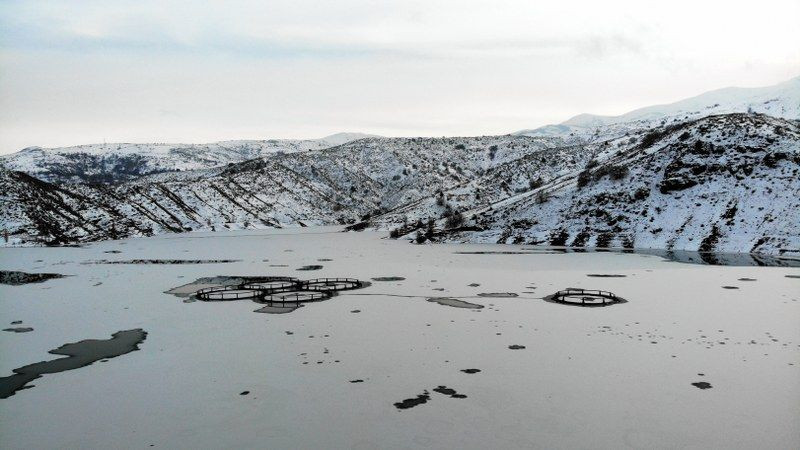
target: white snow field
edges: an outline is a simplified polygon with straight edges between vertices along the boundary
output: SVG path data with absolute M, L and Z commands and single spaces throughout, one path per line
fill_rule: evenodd
M 43 376 L 0 402 L 0 447 L 5 448 L 466 448 L 724 448 L 799 449 L 800 443 L 800 278 L 800 267 L 712 266 L 671 262 L 655 256 L 614 253 L 512 253 L 529 247 L 490 244 L 418 245 L 383 238 L 378 232 L 340 233 L 336 227 L 304 229 L 181 234 L 95 243 L 80 248 L 0 248 L 0 270 L 65 273 L 69 277 L 18 286 L 0 285 L 0 315 L 6 328 L 13 320 L 35 329 L 25 333 L 0 332 L 0 377 L 10 376 L 15 368 L 58 357 L 47 351 L 82 339 L 108 339 L 116 331 L 140 328 L 148 333 L 139 350 L 81 368 Z M 163 291 L 214 275 L 275 275 L 300 277 L 406 278 L 399 281 L 373 281 L 371 286 L 282 314 L 253 313 L 260 306 L 248 300 L 225 302 L 188 302 Z M 569 287 L 609 290 L 629 302 L 594 309 L 544 302 L 541 297 Z M 103 259 L 234 259 L 240 262 L 204 264 L 91 264 Z M 452 307 L 460 302 L 428 302 L 429 297 L 447 297 L 485 306 L 481 309 Z M 402 410 L 394 404 L 428 393 L 428 402 Z M 458 398 L 432 390 L 442 385 L 467 397 Z M 509 292 L 518 297 L 486 297 L 477 294 Z M 296 271 L 303 265 L 323 265 L 317 271 Z M 691 384 L 709 382 L 707 390 Z

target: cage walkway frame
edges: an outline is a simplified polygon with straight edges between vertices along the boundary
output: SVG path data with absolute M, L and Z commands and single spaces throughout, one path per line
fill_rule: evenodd
M 625 302 L 622 298 L 611 292 L 607 291 L 576 288 L 568 288 L 559 291 L 552 296 L 552 300 L 559 303 L 581 306 L 605 306 Z
M 317 278 L 303 281 L 293 277 L 276 277 L 253 277 L 242 283 L 204 288 L 195 292 L 194 296 L 198 299 L 204 301 L 231 301 L 247 299 L 270 305 L 277 304 L 296 304 L 326 300 L 332 297 L 335 292 L 356 289 L 364 287 L 364 283 L 358 279 L 350 278 Z

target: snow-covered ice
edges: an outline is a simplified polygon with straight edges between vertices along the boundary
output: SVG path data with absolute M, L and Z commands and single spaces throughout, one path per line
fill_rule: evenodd
M 799 448 L 800 444 L 800 285 L 799 268 L 711 266 L 671 262 L 650 254 L 517 252 L 522 246 L 477 244 L 414 245 L 373 232 L 339 233 L 337 227 L 182 234 L 97 243 L 77 248 L 0 248 L 0 269 L 65 274 L 69 277 L 18 286 L 0 285 L 0 316 L 4 327 L 16 320 L 35 330 L 27 333 L 0 333 L 0 376 L 9 376 L 15 368 L 55 357 L 47 351 L 82 339 L 106 339 L 119 330 L 143 329 L 148 335 L 136 351 L 79 369 L 47 375 L 0 403 L 0 447 L 7 448 L 328 448 Z M 163 291 L 215 275 L 259 275 L 372 278 L 397 277 L 280 315 L 252 313 L 261 306 L 248 300 L 229 302 L 191 302 Z M 567 286 L 612 291 L 629 302 L 601 308 L 580 308 L 545 302 L 541 298 Z M 167 259 L 241 260 L 217 264 L 81 264 L 101 260 Z M 428 401 L 405 410 L 394 405 L 428 392 Z M 485 306 L 480 309 L 447 306 L 458 301 Z M 319 271 L 297 272 L 304 265 L 323 265 Z M 484 296 L 480 293 L 514 293 L 518 296 Z

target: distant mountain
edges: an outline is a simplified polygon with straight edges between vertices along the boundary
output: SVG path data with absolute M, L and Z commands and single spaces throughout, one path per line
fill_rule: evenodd
M 604 134 L 614 129 L 627 128 L 646 128 L 663 124 L 696 119 L 713 115 L 748 112 L 765 114 L 775 117 L 796 120 L 800 119 L 800 76 L 773 86 L 754 88 L 742 88 L 732 87 L 712 91 L 687 99 L 669 104 L 644 107 L 619 116 L 606 116 L 587 114 L 581 114 L 557 125 L 549 125 L 535 129 L 516 132 L 515 135 L 542 136 L 567 136 L 571 134 L 586 137 L 595 134 Z
M 0 156 L 0 165 L 8 170 L 21 171 L 45 181 L 60 183 L 79 182 L 102 183 L 116 183 L 130 180 L 146 175 L 168 172 L 202 170 L 278 153 L 289 153 L 330 148 L 354 140 L 372 136 L 358 133 L 339 133 L 321 139 L 303 140 L 244 140 L 228 141 L 206 144 L 133 144 L 129 143 L 97 144 L 45 149 L 38 147 L 30 147 L 13 154 Z

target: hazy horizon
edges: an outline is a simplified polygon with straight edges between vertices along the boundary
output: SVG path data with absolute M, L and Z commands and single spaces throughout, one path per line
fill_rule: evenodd
M 53 147 L 108 142 L 200 143 L 241 139 L 313 139 L 345 131 L 392 136 L 457 136 L 498 135 L 563 121 L 582 113 L 616 115 L 654 104 L 670 103 L 719 88 L 768 86 L 796 77 L 800 71 L 800 32 L 793 22 L 800 14 L 800 3 L 783 0 L 769 0 L 756 9 L 720 2 L 698 3 L 685 1 L 656 5 L 621 0 L 606 4 L 537 4 L 510 2 L 502 9 L 492 2 L 381 3 L 351 0 L 334 4 L 309 2 L 232 2 L 199 6 L 190 2 L 2 2 L 0 14 L 0 155 L 30 146 Z

